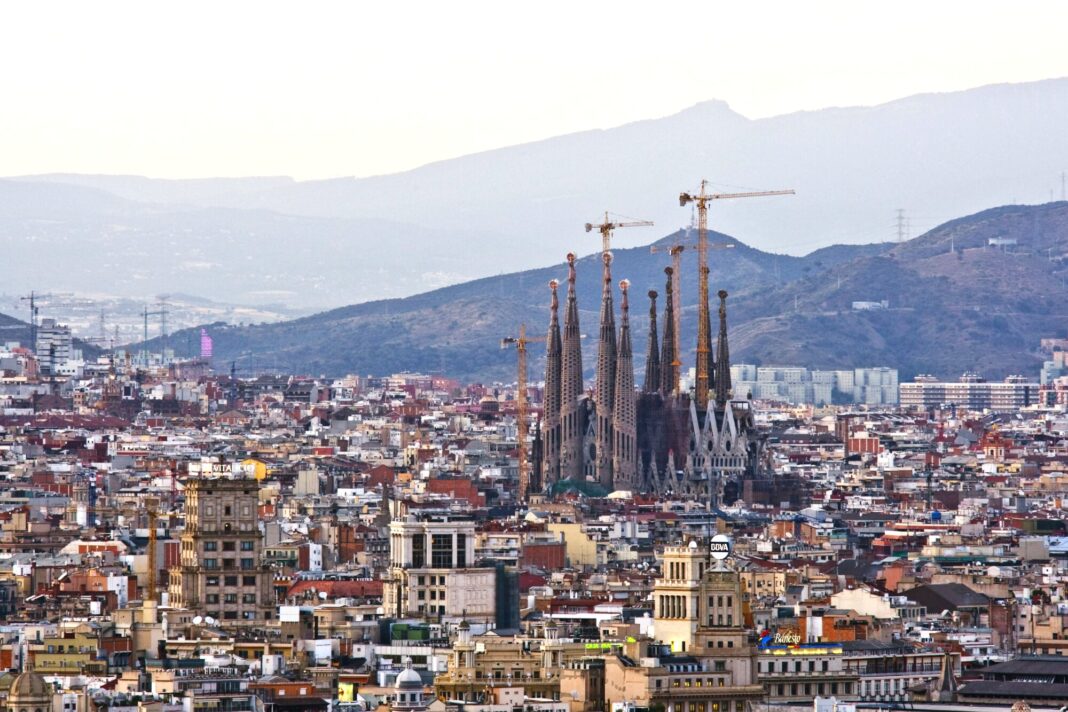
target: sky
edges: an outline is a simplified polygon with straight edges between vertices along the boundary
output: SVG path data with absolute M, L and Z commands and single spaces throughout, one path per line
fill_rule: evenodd
M 745 117 L 756 118 L 833 106 L 872 105 L 916 93 L 959 90 L 987 84 L 1068 76 L 1068 54 L 1063 43 L 1068 4 L 1045 1 L 862 2 L 833 0 L 669 3 L 630 2 L 269 2 L 5 2 L 0 9 L 0 176 L 58 172 L 134 174 L 171 178 L 284 174 L 305 179 L 390 173 L 473 152 L 672 114 L 702 101 L 720 98 Z

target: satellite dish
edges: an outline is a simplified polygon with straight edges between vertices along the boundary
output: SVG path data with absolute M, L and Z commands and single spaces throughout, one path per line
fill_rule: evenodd
M 205 618 L 205 622 L 209 625 L 215 625 L 216 621 L 213 617 L 208 616 L 206 617 Z
M 328 596 L 327 592 L 323 591 L 319 591 L 318 597 L 322 600 L 326 600 Z
M 193 618 L 193 623 L 196 625 L 202 625 L 204 618 L 198 615 Z

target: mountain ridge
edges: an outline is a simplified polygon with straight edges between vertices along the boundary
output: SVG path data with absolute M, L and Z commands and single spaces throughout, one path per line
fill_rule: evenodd
M 898 368 L 903 378 L 930 371 L 951 379 L 968 370 L 996 377 L 1038 371 L 1038 339 L 1068 333 L 1068 202 L 1036 206 L 1003 206 L 953 220 L 907 242 L 823 248 L 801 257 L 765 253 L 718 232 L 709 238 L 739 246 L 711 253 L 712 289 L 727 288 L 732 356 L 735 362 L 801 365 L 816 368 L 887 366 Z M 386 373 L 403 370 L 438 371 L 467 379 L 513 380 L 514 357 L 497 350 L 497 342 L 526 322 L 528 333 L 537 333 L 548 323 L 549 278 L 566 279 L 566 266 L 561 261 L 549 267 L 475 280 L 408 297 L 346 306 L 285 322 L 243 327 L 211 325 L 218 360 L 309 374 Z M 655 288 L 663 296 L 666 255 L 650 255 L 648 246 L 614 250 L 613 281 L 629 278 L 634 296 Z M 600 258 L 595 252 L 576 262 L 581 329 L 595 335 L 600 304 Z M 682 297 L 683 363 L 692 365 L 696 327 L 696 264 L 692 250 L 683 254 Z M 641 373 L 648 325 L 645 296 L 632 299 L 631 322 L 637 373 Z M 583 347 L 587 376 L 595 362 L 596 338 L 586 338 Z M 852 302 L 886 300 L 889 309 L 854 311 Z M 991 234 L 1018 241 L 1014 248 L 989 246 Z M 537 382 L 543 354 L 533 352 L 531 380 Z M 681 236 L 674 232 L 653 244 L 667 245 Z

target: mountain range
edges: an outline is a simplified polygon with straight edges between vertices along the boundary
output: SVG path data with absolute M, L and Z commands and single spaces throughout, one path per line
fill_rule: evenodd
M 800 257 L 771 254 L 716 232 L 710 241 L 734 246 L 711 251 L 711 290 L 727 289 L 732 361 L 830 368 L 883 365 L 898 368 L 903 379 L 925 372 L 952 379 L 969 370 L 997 379 L 1018 372 L 1035 378 L 1041 359 L 1038 348 L 1041 337 L 1068 336 L 1068 201 L 1035 206 L 1003 206 L 947 222 L 919 237 L 903 242 L 831 246 Z M 383 374 L 404 370 L 440 372 L 465 379 L 514 380 L 515 354 L 499 349 L 499 340 L 526 323 L 529 336 L 541 335 L 548 323 L 549 281 L 556 278 L 566 285 L 567 267 L 562 260 L 553 266 L 475 280 L 409 297 L 357 304 L 290 321 L 241 327 L 219 323 L 207 327 L 214 339 L 217 368 L 224 371 L 232 361 L 241 372 L 275 369 L 314 375 Z M 631 323 L 638 374 L 642 372 L 648 329 L 648 289 L 663 293 L 667 255 L 644 246 L 614 250 L 613 281 L 631 280 Z M 601 255 L 594 253 L 576 261 L 578 294 L 587 376 L 595 361 L 601 291 Z M 697 310 L 696 256 L 688 249 L 682 260 L 682 336 L 684 368 L 693 364 Z M 544 361 L 541 345 L 531 345 L 531 380 L 539 380 Z M 654 243 L 660 248 L 693 237 L 676 231 Z M 885 308 L 857 310 L 853 302 L 886 302 Z M 198 343 L 180 331 L 171 338 L 171 344 Z M 617 312 L 620 292 L 613 285 Z M 662 327 L 663 301 L 658 301 Z
M 1059 194 L 1068 146 L 1068 78 L 1024 84 L 990 86 L 956 93 L 919 95 L 873 107 L 835 108 L 750 120 L 717 100 L 700 104 L 672 116 L 554 138 L 443 161 L 395 175 L 304 181 L 273 177 L 175 181 L 140 177 L 54 174 L 0 180 L 0 281 L 11 294 L 43 289 L 143 298 L 176 291 L 236 304 L 280 304 L 305 310 L 415 294 L 439 287 L 557 262 L 569 249 L 582 253 L 596 249 L 596 235 L 582 233 L 582 225 L 608 210 L 655 221 L 660 233 L 632 228 L 618 232 L 616 248 L 634 247 L 689 223 L 691 211 L 679 207 L 674 197 L 709 177 L 715 190 L 794 188 L 797 196 L 715 202 L 711 224 L 761 250 L 800 255 L 822 246 L 878 242 L 895 236 L 895 209 L 905 209 L 900 228 L 914 232 L 994 204 L 1046 202 Z M 778 258 L 780 275 L 791 259 Z

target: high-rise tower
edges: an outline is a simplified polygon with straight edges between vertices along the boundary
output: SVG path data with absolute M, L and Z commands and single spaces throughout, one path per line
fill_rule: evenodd
M 649 290 L 648 295 L 650 300 L 649 317 L 649 330 L 645 372 L 643 384 L 643 393 L 656 393 L 660 388 L 660 359 L 657 328 L 656 300 L 659 294 L 654 290 Z
M 567 301 L 564 321 L 561 360 L 560 415 L 561 430 L 560 443 L 560 479 L 578 478 L 583 472 L 582 444 L 585 428 L 585 411 L 580 327 L 575 289 L 576 275 L 574 254 L 570 252 L 567 256 L 569 268 Z
M 551 293 L 551 316 L 546 342 L 547 348 L 544 405 L 544 435 L 542 441 L 543 461 L 542 474 L 544 483 L 550 485 L 556 482 L 560 477 L 561 398 L 562 350 L 560 329 L 558 315 L 558 283 L 555 279 L 549 282 Z
M 595 381 L 594 402 L 596 407 L 595 462 L 595 472 L 596 480 L 605 486 L 611 486 L 612 476 L 612 414 L 617 364 L 617 349 L 611 277 L 611 265 L 612 257 L 610 252 L 603 252 L 603 283 L 597 365 Z
M 170 571 L 169 590 L 171 604 L 217 619 L 224 625 L 259 625 L 271 618 L 275 609 L 272 571 L 260 559 L 263 537 L 258 527 L 259 484 L 253 479 L 230 478 L 190 478 L 185 484 L 185 530 L 181 537 L 180 560 Z
M 629 320 L 628 280 L 620 282 L 621 296 L 621 322 L 615 375 L 612 430 L 613 439 L 612 456 L 612 480 L 609 484 L 616 489 L 633 488 L 637 482 L 637 421 L 632 349 Z

